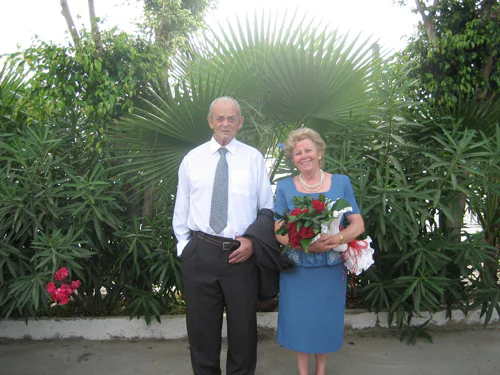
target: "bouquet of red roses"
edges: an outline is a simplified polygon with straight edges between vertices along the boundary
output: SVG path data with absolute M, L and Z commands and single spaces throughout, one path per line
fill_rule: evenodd
M 327 233 L 333 235 L 339 233 L 342 229 L 340 225 L 343 214 L 352 210 L 352 206 L 345 200 L 340 198 L 333 202 L 322 194 L 320 194 L 317 200 L 308 196 L 303 197 L 293 196 L 292 198 L 295 208 L 289 214 L 285 211 L 284 215 L 275 214 L 278 219 L 282 219 L 283 223 L 276 233 L 279 235 L 288 235 L 290 244 L 294 248 L 304 250 L 306 253 L 309 245 L 318 239 L 321 233 Z M 368 236 L 365 240 L 353 240 L 348 243 L 341 244 L 332 250 L 342 253 L 341 259 L 348 270 L 353 274 L 358 275 L 362 272 L 370 267 L 374 262 L 373 257 L 374 250 L 371 246 L 371 240 Z
M 289 213 L 285 211 L 283 216 L 276 213 L 276 217 L 283 220 L 283 223 L 276 233 L 279 235 L 288 235 L 290 244 L 294 248 L 303 250 L 307 252 L 309 246 L 320 233 L 326 233 L 325 228 L 337 217 L 336 213 L 340 210 L 350 208 L 350 204 L 345 200 L 340 198 L 334 202 L 324 196 L 324 194 L 320 194 L 317 200 L 308 196 L 293 196 L 292 201 L 296 207 Z
M 63 282 L 69 275 L 69 271 L 65 268 L 60 268 L 54 275 L 55 282 L 51 281 L 46 285 L 46 289 L 49 294 L 54 301 L 59 304 L 64 305 L 68 303 L 71 295 L 81 284 L 81 280 Z

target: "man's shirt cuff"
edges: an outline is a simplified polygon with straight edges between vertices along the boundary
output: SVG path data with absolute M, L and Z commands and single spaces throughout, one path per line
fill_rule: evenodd
M 189 240 L 184 240 L 178 241 L 177 246 L 177 255 L 180 257 L 186 245 L 188 244 L 190 240 L 188 239 Z

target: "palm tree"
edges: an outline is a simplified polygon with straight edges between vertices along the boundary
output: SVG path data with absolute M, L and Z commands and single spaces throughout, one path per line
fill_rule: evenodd
M 333 126 L 348 123 L 354 117 L 361 116 L 369 103 L 367 94 L 372 63 L 368 41 L 350 40 L 325 26 L 294 17 L 280 20 L 271 16 L 237 21 L 235 26 L 208 32 L 204 39 L 193 42 L 191 54 L 175 58 L 169 88 L 152 88 L 151 96 L 133 116 L 120 122 L 121 137 L 126 152 L 122 157 L 128 160 L 126 173 L 135 175 L 138 179 L 138 189 L 155 186 L 162 191 L 172 192 L 176 184 L 176 172 L 183 157 L 190 149 L 209 139 L 211 131 L 206 121 L 207 110 L 212 100 L 218 96 L 229 95 L 239 99 L 246 124 L 238 137 L 258 148 L 266 155 L 275 156 L 276 146 L 291 129 L 306 125 L 322 131 Z M 282 159 L 278 156 L 272 175 Z

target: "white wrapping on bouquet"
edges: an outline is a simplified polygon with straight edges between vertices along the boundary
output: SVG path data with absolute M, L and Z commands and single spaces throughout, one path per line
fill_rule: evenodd
M 321 234 L 322 233 L 334 235 L 340 232 L 340 224 L 344 213 L 352 211 L 352 207 L 349 206 L 337 211 L 338 210 L 333 210 L 333 220 L 329 222 L 323 223 L 321 225 L 321 232 L 314 237 L 311 243 L 313 243 L 319 239 Z M 336 250 L 334 251 L 342 252 L 346 251 L 348 247 L 347 244 L 342 244 L 332 250 Z M 330 202 L 327 207 L 328 210 L 331 210 L 335 202 Z
M 374 250 L 370 245 L 372 241 L 370 237 L 368 237 L 364 240 L 354 240 L 348 243 L 342 244 L 334 248 L 333 250 L 342 253 L 342 259 L 347 269 L 356 275 L 360 274 L 371 266 L 374 262 L 373 258 Z M 334 219 L 330 222 L 324 223 L 321 224 L 321 233 L 324 233 L 334 235 L 340 232 L 340 224 L 344 213 L 352 211 L 352 207 L 345 207 L 344 209 L 332 211 Z M 320 234 L 317 234 L 311 243 L 313 243 L 320 238 Z M 328 210 L 332 208 L 335 202 L 331 202 L 328 206 Z
M 369 268 L 374 262 L 373 258 L 374 250 L 370 245 L 372 241 L 369 236 L 364 240 L 354 240 L 348 243 L 348 247 L 346 251 L 343 252 L 342 257 L 345 265 L 348 270 L 356 275 L 358 275 Z M 333 249 L 337 251 L 337 248 Z

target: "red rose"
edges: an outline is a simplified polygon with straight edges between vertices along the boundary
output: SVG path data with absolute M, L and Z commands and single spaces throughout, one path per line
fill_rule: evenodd
M 291 235 L 293 236 L 289 236 L 289 240 L 290 244 L 293 248 L 297 248 L 299 249 L 302 247 L 301 240 L 300 236 L 296 235 Z
M 299 214 L 305 213 L 309 213 L 308 208 L 302 209 L 298 208 L 294 208 L 290 213 L 289 215 L 292 216 L 299 216 Z
M 297 222 L 292 222 L 294 223 L 287 223 L 287 228 L 289 229 L 288 233 L 289 241 L 290 245 L 295 248 L 300 248 L 301 246 L 301 238 L 298 231 L 297 230 Z
M 319 214 L 322 213 L 326 206 L 326 204 L 318 200 L 313 199 L 312 202 L 312 206 L 315 211 Z
M 312 227 L 308 227 L 302 226 L 299 232 L 300 237 L 304 239 L 308 238 L 312 238 L 315 236 L 314 231 Z
M 54 275 L 54 279 L 58 281 L 62 281 L 64 279 L 68 277 L 69 273 L 67 269 L 65 268 L 60 268 Z

